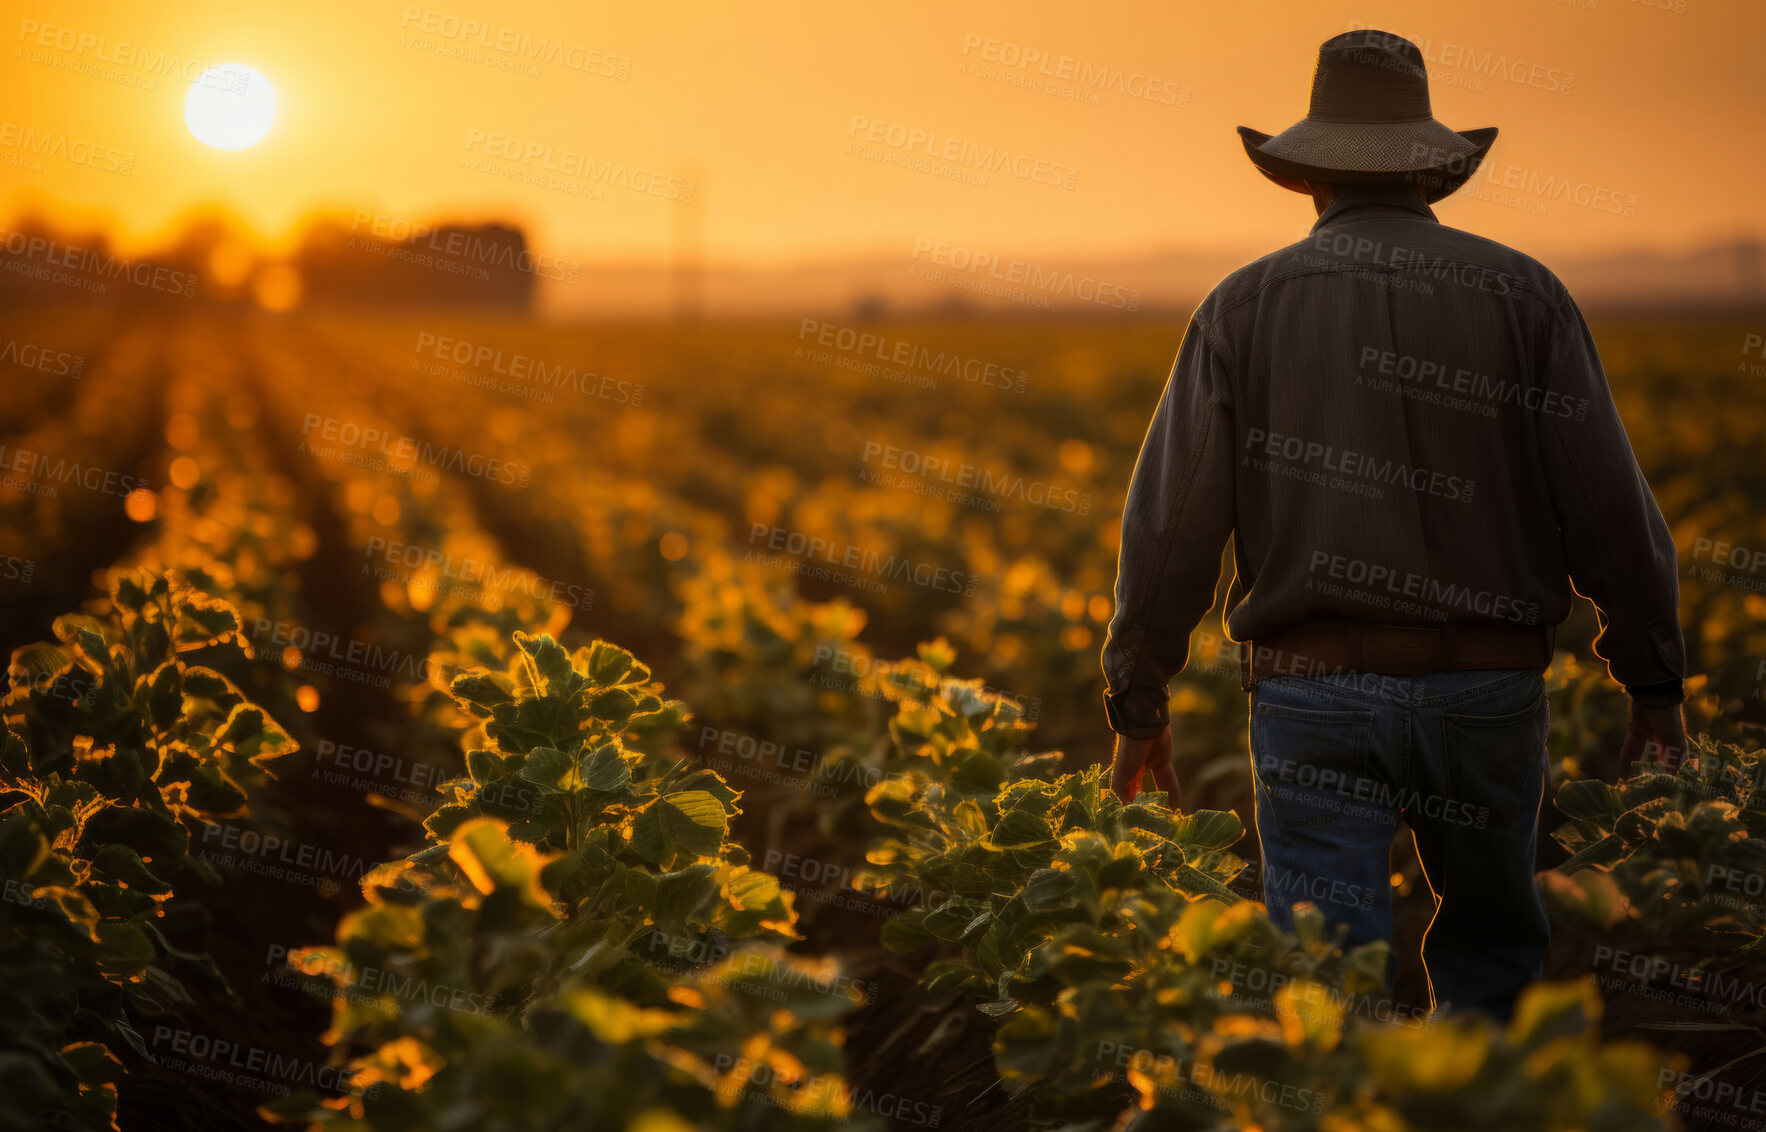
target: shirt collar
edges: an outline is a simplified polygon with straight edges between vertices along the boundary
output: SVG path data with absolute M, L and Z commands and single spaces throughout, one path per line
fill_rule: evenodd
M 1311 231 L 1315 233 L 1349 211 L 1390 214 L 1395 211 L 1422 216 L 1432 221 L 1439 219 L 1421 199 L 1414 184 L 1404 183 L 1371 183 L 1367 184 L 1341 184 L 1332 186 L 1332 201 L 1320 215 Z

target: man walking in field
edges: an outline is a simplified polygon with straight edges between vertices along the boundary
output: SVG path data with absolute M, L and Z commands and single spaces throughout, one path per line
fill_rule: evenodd
M 1534 883 L 1535 839 L 1547 769 L 1544 670 L 1575 591 L 1595 603 L 1601 628 L 1594 650 L 1631 696 L 1630 731 L 1620 757 L 1677 762 L 1685 746 L 1676 551 L 1636 462 L 1580 310 L 1553 274 L 1523 253 L 1438 223 L 1429 206 L 1464 184 L 1497 136 L 1494 128 L 1457 133 L 1433 119 L 1422 55 L 1409 40 L 1375 30 L 1344 33 L 1321 45 L 1308 117 L 1277 136 L 1239 129 L 1252 163 L 1276 185 L 1313 196 L 1319 218 L 1309 237 L 1230 274 L 1195 311 L 1137 461 L 1124 508 L 1115 613 L 1102 654 L 1117 793 L 1132 799 L 1145 775 L 1176 804 L 1166 684 L 1187 662 L 1189 634 L 1212 605 L 1223 543 L 1232 534 L 1236 571 L 1225 609 L 1251 700 L 1250 743 L 1265 898 L 1275 922 L 1288 926 L 1293 903 L 1309 900 L 1346 929 L 1348 945 L 1392 938 L 1390 850 L 1400 817 L 1409 824 L 1437 908 L 1422 946 L 1434 1003 L 1509 1016 L 1517 992 L 1539 975 L 1549 925 Z

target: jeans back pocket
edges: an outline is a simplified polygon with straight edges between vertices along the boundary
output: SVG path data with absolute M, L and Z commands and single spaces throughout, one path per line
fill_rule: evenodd
M 1512 827 L 1527 815 L 1528 806 L 1537 807 L 1544 768 L 1549 711 L 1542 677 L 1519 688 L 1519 694 L 1534 693 L 1523 707 L 1491 714 L 1443 713 L 1441 718 L 1449 791 L 1457 823 L 1479 829 Z
M 1250 729 L 1255 784 L 1273 818 L 1286 829 L 1363 817 L 1379 808 L 1374 800 L 1378 782 L 1370 775 L 1370 747 L 1374 713 L 1370 710 L 1321 710 L 1260 701 L 1254 707 Z

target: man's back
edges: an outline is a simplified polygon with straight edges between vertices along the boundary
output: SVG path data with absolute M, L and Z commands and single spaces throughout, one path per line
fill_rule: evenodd
M 1632 462 L 1616 420 L 1599 422 L 1607 396 L 1591 357 L 1552 358 L 1553 350 L 1581 352 L 1582 321 L 1557 278 L 1528 256 L 1434 221 L 1412 191 L 1405 203 L 1375 192 L 1333 202 L 1310 237 L 1231 276 L 1215 293 L 1211 322 L 1237 356 L 1241 585 L 1263 591 L 1234 614 L 1234 637 L 1254 636 L 1293 619 L 1336 616 L 1425 625 L 1466 618 L 1555 625 L 1567 616 L 1571 596 L 1554 499 L 1583 490 L 1573 479 L 1577 457 Z M 1592 515 L 1587 534 L 1606 540 L 1659 536 L 1669 572 L 1674 558 L 1666 530 L 1605 529 Z M 1596 544 L 1576 563 L 1586 571 L 1606 550 Z
M 1648 686 L 1677 680 L 1681 667 L 1674 546 L 1629 448 L 1580 312 L 1554 275 L 1523 253 L 1438 223 L 1412 186 L 1343 186 L 1308 237 L 1232 273 L 1197 309 L 1131 489 L 1124 522 L 1162 525 L 1176 503 L 1193 517 L 1168 545 L 1155 534 L 1125 541 L 1168 557 L 1158 570 L 1180 590 L 1145 627 L 1144 646 L 1175 648 L 1213 597 L 1214 558 L 1229 528 L 1235 532 L 1236 575 L 1226 611 L 1231 637 L 1254 640 L 1295 624 L 1330 619 L 1432 627 L 1465 622 L 1550 626 L 1567 618 L 1574 584 L 1621 626 L 1597 646 L 1623 684 Z

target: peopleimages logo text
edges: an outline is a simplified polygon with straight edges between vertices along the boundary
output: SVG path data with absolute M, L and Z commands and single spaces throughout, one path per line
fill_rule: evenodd
M 306 413 L 302 429 L 302 450 L 308 449 L 314 432 L 322 441 L 364 451 L 380 457 L 407 463 L 416 463 L 521 487 L 528 486 L 532 471 L 532 467 L 446 445 L 437 445 L 408 436 L 395 435 L 376 428 L 313 413 Z
M 908 366 L 940 377 L 960 377 L 972 384 L 1014 392 L 1024 392 L 1028 372 L 972 356 L 966 357 L 956 350 L 937 350 L 900 339 L 893 339 L 875 332 L 805 317 L 800 324 L 799 341 L 812 337 L 817 345 L 895 365 Z
M 862 461 L 868 468 L 873 465 L 891 473 L 896 472 L 935 484 L 982 492 L 990 496 L 1015 499 L 1032 504 L 1083 516 L 1090 513 L 1092 495 L 1026 477 L 1016 472 L 996 470 L 965 461 L 954 461 L 942 456 L 868 440 L 865 446 Z
M 409 244 L 411 248 L 475 264 L 514 270 L 575 285 L 580 279 L 582 266 L 580 262 L 563 261 L 553 256 L 510 245 L 507 241 L 491 239 L 460 229 L 442 229 L 364 210 L 355 210 L 351 231 L 359 233 L 365 230 L 378 239 Z
M 468 131 L 466 149 L 470 152 L 481 152 L 490 157 L 532 168 L 564 178 L 620 188 L 681 203 L 692 203 L 696 182 L 612 159 L 598 161 L 594 155 L 537 141 L 526 141 L 510 135 L 473 128 Z
M 1045 50 L 974 33 L 964 35 L 962 54 L 966 57 L 974 53 L 986 62 L 1070 83 L 1089 91 L 1104 91 L 1163 105 L 1188 105 L 1190 88 L 1166 79 L 1126 70 L 1119 66 L 1097 64 L 1069 55 L 1055 55 Z
M 1043 266 L 920 236 L 915 241 L 913 259 L 919 262 L 923 257 L 933 264 L 950 270 L 1089 303 L 1132 312 L 1140 310 L 1142 291 L 1138 288 L 1129 288 L 1068 270 Z
M 33 262 L 40 258 L 45 267 L 66 269 L 92 280 L 119 281 L 183 297 L 194 297 L 198 281 L 197 274 L 59 243 L 49 238 L 16 230 L 0 230 L 0 247 L 10 256 Z
M 417 32 L 527 61 L 545 63 L 586 74 L 607 77 L 622 81 L 629 80 L 632 62 L 629 58 L 548 37 L 536 37 L 525 31 L 501 25 L 496 26 L 429 8 L 406 5 L 400 26 L 409 31 L 415 23 Z

